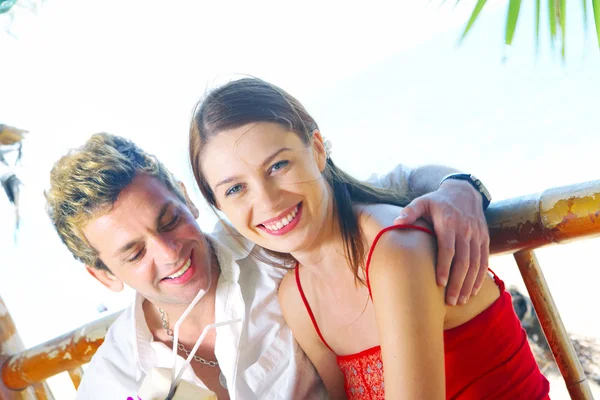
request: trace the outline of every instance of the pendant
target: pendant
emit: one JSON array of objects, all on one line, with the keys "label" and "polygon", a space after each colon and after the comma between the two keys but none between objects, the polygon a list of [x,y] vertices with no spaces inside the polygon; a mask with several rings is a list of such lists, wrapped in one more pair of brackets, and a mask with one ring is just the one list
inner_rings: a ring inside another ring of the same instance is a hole
[{"label": "pendant", "polygon": [[219,376],[219,382],[223,388],[227,389],[227,382],[225,377],[222,371],[220,371]]}]

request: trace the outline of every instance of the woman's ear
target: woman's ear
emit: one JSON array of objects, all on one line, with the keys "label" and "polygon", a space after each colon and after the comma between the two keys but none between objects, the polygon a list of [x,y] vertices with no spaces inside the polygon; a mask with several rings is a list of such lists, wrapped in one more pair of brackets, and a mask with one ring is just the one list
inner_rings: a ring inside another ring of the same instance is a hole
[{"label": "woman's ear", "polygon": [[318,129],[313,131],[312,140],[312,147],[314,156],[320,172],[323,172],[325,168],[327,160],[327,153],[324,142],[323,137]]},{"label": "woman's ear", "polygon": [[186,203],[190,211],[196,220],[199,216],[199,212],[197,208],[191,200],[188,194],[185,185],[180,181],[179,180],[178,184],[180,188],[183,193]]}]

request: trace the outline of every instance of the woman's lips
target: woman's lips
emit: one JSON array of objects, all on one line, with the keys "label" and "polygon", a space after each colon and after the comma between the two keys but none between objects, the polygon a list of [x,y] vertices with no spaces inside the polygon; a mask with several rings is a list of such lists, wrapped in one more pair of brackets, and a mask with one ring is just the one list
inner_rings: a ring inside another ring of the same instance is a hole
[{"label": "woman's lips", "polygon": [[302,203],[300,203],[296,206],[290,208],[287,214],[282,214],[278,219],[272,219],[264,223],[268,224],[273,225],[273,221],[278,221],[287,215],[289,215],[297,206],[297,210],[290,222],[289,220],[287,224],[278,229],[273,230],[268,228],[263,224],[257,225],[261,230],[273,236],[280,236],[285,234],[289,232],[296,227],[301,218],[302,214]]}]

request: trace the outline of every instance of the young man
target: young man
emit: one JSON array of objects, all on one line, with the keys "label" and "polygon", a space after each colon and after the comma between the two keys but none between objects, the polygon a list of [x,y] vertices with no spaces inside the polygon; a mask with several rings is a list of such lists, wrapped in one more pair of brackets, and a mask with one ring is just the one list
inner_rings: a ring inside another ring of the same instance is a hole
[{"label": "young man", "polygon": [[[203,235],[196,222],[199,213],[187,196],[185,190],[156,158],[144,152],[128,140],[108,134],[98,134],[91,137],[84,146],[71,152],[58,161],[51,172],[51,186],[46,194],[49,214],[61,238],[76,258],[85,264],[90,274],[111,290],[120,291],[126,284],[137,290],[136,300],[111,327],[102,345],[88,367],[78,392],[79,399],[135,399],[143,379],[153,367],[171,367],[173,362],[170,350],[173,326],[201,289],[208,291],[182,323],[179,335],[179,356],[186,357],[204,328],[211,323],[240,318],[242,322],[221,327],[209,333],[196,353],[191,365],[184,373],[183,379],[214,391],[220,399],[313,399],[325,397],[325,392],[312,365],[297,345],[284,321],[277,299],[278,284],[286,271],[259,262],[247,252],[254,246],[220,223],[211,235]],[[465,301],[474,291],[480,271],[486,269],[488,237],[483,211],[481,194],[461,175],[439,182],[450,170],[443,167],[426,167],[411,171],[399,166],[395,171],[375,184],[409,189],[421,193],[432,192],[414,201],[405,209],[404,224],[422,216],[433,222],[440,240],[440,250],[448,263],[438,268],[438,280],[445,281],[456,243],[457,254],[450,277],[453,293],[449,301],[455,303],[459,292]]]}]

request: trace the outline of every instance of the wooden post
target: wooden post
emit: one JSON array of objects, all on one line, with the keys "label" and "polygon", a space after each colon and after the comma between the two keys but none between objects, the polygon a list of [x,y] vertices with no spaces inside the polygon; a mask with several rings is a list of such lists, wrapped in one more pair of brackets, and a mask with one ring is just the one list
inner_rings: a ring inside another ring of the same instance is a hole
[{"label": "wooden post", "polygon": [[73,369],[68,371],[70,377],[73,383],[76,390],[77,390],[81,382],[84,372],[82,368],[83,367],[77,367]]},{"label": "wooden post", "polygon": [[[24,350],[24,346],[16,330],[14,322],[1,298],[0,299],[0,367],[8,356]],[[35,387],[30,387],[24,390],[16,391],[9,389],[5,386],[2,380],[0,380],[0,400],[32,400],[36,399],[45,400],[55,400],[47,385],[43,382],[38,383]]]},{"label": "wooden post", "polygon": [[[71,371],[90,361],[98,348],[104,342],[104,337],[110,326],[121,313],[120,311],[102,318],[35,347],[12,355],[5,361],[1,368],[0,375],[6,387],[15,390],[22,389],[60,373],[66,371]],[[74,379],[74,385],[78,386]]]},{"label": "wooden post", "polygon": [[588,382],[577,355],[566,331],[543,274],[539,263],[533,251],[527,250],[521,250],[514,255],[543,330],[554,357],[564,379],[571,398],[578,400],[588,400],[593,398]]},{"label": "wooden post", "polygon": [[486,213],[490,234],[490,253],[495,254],[509,254],[520,250],[537,248],[554,243],[565,243],[571,241],[600,235],[600,180],[588,182],[550,189],[538,194],[517,197],[492,203]]}]

